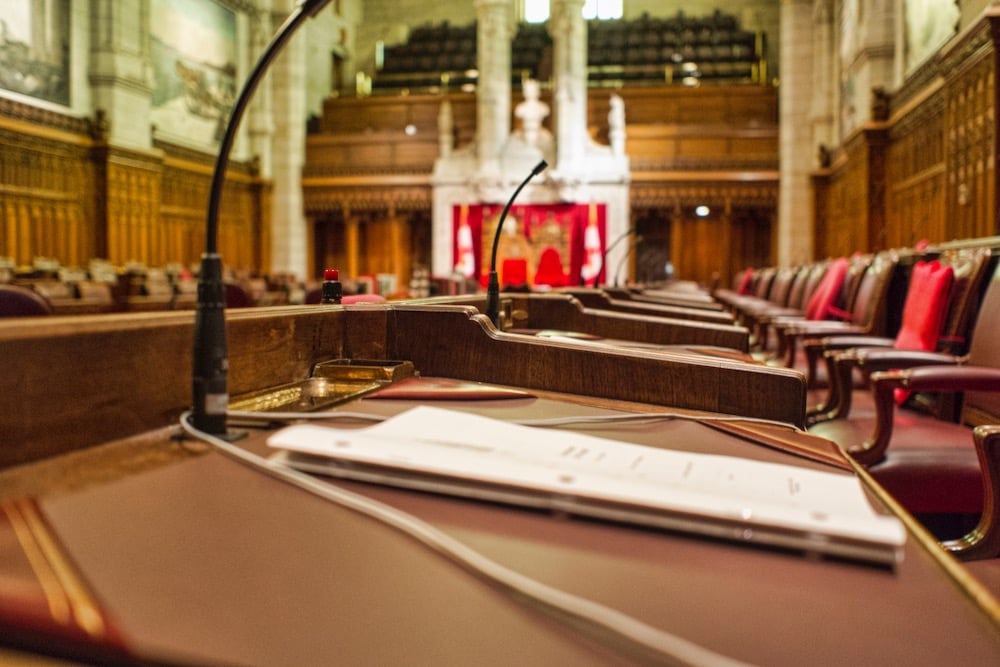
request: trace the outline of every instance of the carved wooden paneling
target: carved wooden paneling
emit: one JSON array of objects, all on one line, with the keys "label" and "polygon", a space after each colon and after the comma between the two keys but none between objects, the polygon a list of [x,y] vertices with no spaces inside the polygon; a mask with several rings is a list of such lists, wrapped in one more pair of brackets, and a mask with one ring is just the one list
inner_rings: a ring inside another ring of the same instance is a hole
[{"label": "carved wooden paneling", "polygon": [[[120,265],[134,261],[157,267],[177,262],[189,265],[198,261],[205,245],[205,216],[214,155],[162,144],[144,152],[108,145],[102,115],[92,120],[75,118],[0,98],[0,256],[11,256],[18,265],[30,264],[34,257],[52,258],[66,266],[86,266],[91,258],[103,258]],[[220,218],[219,249],[227,266],[235,269],[266,269],[266,240],[269,236],[270,198],[268,184],[258,177],[252,165],[230,163]]]},{"label": "carved wooden paneling", "polygon": [[890,143],[887,150],[886,185],[887,189],[885,239],[885,247],[901,247],[910,246],[922,239],[934,242],[947,240],[947,219],[945,203],[944,120],[943,114],[944,94],[938,89],[894,123],[890,131]]},{"label": "carved wooden paneling", "polygon": [[[206,211],[215,156],[158,141],[157,147],[164,152],[162,184],[162,200],[159,207],[161,248],[157,264],[179,262],[189,265],[197,263],[205,248]],[[270,231],[270,186],[256,175],[256,165],[231,162],[226,173],[226,183],[219,209],[218,250],[226,266],[233,269],[266,271],[268,256],[266,252]]]},{"label": "carved wooden paneling", "polygon": [[851,136],[843,150],[843,157],[834,164],[829,175],[827,191],[824,196],[826,211],[815,219],[825,221],[825,226],[817,231],[817,253],[819,257],[848,255],[856,251],[871,252],[880,244],[881,220],[875,212],[881,207],[879,188],[873,185],[874,180],[882,180],[880,159],[877,154],[881,151],[880,131],[860,131]]},{"label": "carved wooden paneling", "polygon": [[378,175],[404,173],[430,173],[438,156],[439,146],[437,134],[425,131],[409,135],[400,128],[394,131],[381,131],[311,135],[307,137],[306,162],[303,172],[304,177],[319,177],[344,174],[361,174]]},{"label": "carved wooden paneling", "polygon": [[103,195],[106,200],[107,253],[105,258],[118,265],[134,262],[156,263],[154,253],[161,240],[159,224],[160,185],[161,179],[159,156],[135,153],[111,149],[105,155],[106,183]]},{"label": "carved wooden paneling", "polygon": [[962,67],[946,80],[944,117],[947,177],[945,199],[948,216],[945,240],[993,235],[997,232],[995,204],[995,153],[996,131],[995,100],[996,91],[995,48],[973,48]]},{"label": "carved wooden paneling", "polygon": [[33,257],[49,257],[72,263],[85,263],[95,252],[95,220],[93,175],[86,166],[90,140],[88,136],[33,123],[43,121],[29,112],[20,113],[26,120],[16,120],[0,116],[0,256],[11,257],[19,264],[30,264]]},{"label": "carved wooden paneling", "polygon": [[999,230],[996,207],[996,75],[997,43],[1000,38],[1000,15],[989,14],[908,79],[889,101],[890,118],[851,137],[842,147],[832,167],[814,179],[817,256],[912,245],[921,239],[935,243],[996,235]]}]

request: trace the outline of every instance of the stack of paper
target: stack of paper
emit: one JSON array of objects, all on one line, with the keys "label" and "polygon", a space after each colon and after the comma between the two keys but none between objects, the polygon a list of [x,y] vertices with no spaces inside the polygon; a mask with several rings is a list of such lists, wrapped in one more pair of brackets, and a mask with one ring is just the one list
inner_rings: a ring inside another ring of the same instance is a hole
[{"label": "stack of paper", "polygon": [[875,513],[857,479],[850,475],[720,456],[673,451],[589,436],[563,430],[526,427],[472,414],[420,406],[372,427],[347,429],[301,424],[280,430],[269,439],[270,446],[288,451],[279,458],[293,467],[319,473],[415,489],[542,508],[722,538],[888,564],[896,563],[905,540],[905,529],[895,517]]}]

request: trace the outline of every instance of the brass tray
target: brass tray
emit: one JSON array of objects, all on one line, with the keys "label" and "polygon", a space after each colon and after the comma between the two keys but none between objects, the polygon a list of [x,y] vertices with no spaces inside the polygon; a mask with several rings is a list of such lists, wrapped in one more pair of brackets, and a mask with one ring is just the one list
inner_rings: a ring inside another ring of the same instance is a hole
[{"label": "brass tray", "polygon": [[229,403],[229,409],[236,411],[271,412],[306,412],[326,409],[355,398],[404,378],[417,375],[411,361],[337,359],[319,363],[313,369],[311,377],[303,381],[280,385],[236,397]]}]

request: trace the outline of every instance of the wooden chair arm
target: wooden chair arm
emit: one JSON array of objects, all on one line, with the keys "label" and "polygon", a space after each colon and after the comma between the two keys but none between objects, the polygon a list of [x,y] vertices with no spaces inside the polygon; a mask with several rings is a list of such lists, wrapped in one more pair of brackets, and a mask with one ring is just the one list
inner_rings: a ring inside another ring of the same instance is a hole
[{"label": "wooden chair arm", "polygon": [[942,546],[961,560],[973,560],[1000,557],[1000,425],[978,426],[972,433],[980,465],[983,472],[984,506],[980,521],[974,529],[961,538],[942,542]]},{"label": "wooden chair arm", "polygon": [[895,407],[894,392],[897,388],[912,391],[942,391],[947,392],[970,391],[1000,391],[1000,369],[976,366],[925,366],[908,369],[875,372],[870,378],[876,412],[876,425],[872,436],[860,446],[851,448],[848,452],[861,464],[867,466],[883,460],[892,435]]}]

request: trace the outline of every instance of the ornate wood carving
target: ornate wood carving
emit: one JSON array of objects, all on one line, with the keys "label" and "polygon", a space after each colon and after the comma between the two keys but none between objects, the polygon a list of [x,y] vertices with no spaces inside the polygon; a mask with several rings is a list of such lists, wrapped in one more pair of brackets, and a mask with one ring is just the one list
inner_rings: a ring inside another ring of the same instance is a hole
[{"label": "ornate wood carving", "polygon": [[[199,259],[204,243],[204,213],[214,156],[158,142],[152,151],[137,151],[107,144],[107,124],[100,111],[92,118],[78,118],[0,98],[0,256],[11,257],[18,265],[30,264],[35,257],[50,257],[67,266],[86,266],[91,258],[108,259],[118,265],[133,261],[158,266],[176,262],[190,265]],[[264,267],[264,245],[269,225],[269,188],[259,177],[255,163],[230,163],[220,224],[220,251],[229,267],[250,269]]]}]

